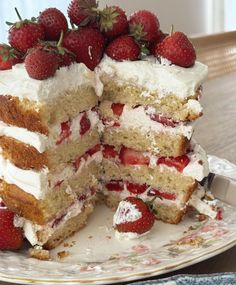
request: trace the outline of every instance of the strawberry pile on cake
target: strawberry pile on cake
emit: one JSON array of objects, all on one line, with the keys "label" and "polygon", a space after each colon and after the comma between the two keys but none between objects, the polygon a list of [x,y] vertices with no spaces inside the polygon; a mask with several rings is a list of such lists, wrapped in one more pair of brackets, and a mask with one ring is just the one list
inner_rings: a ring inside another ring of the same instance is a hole
[{"label": "strawberry pile on cake", "polygon": [[[12,229],[22,228],[22,232],[32,245],[48,249],[55,247],[67,237],[85,225],[89,215],[93,210],[96,198],[102,196],[111,208],[117,208],[120,201],[127,198],[126,202],[140,205],[140,198],[146,202],[152,200],[156,218],[169,223],[178,223],[182,219],[193,193],[197,193],[198,182],[208,175],[208,170],[206,154],[200,146],[191,141],[193,126],[192,122],[202,115],[202,108],[199,102],[203,83],[207,75],[207,67],[196,61],[196,53],[191,43],[183,33],[172,31],[169,35],[162,32],[157,16],[148,11],[139,11],[127,18],[126,14],[119,6],[108,6],[101,10],[95,0],[72,0],[68,8],[68,15],[74,27],[69,29],[65,15],[56,8],[47,8],[36,18],[23,20],[16,9],[19,21],[10,24],[8,40],[9,44],[0,44],[0,174],[1,180],[0,195],[8,209],[0,210],[0,219],[6,220],[3,231],[7,222]],[[22,241],[20,237],[13,247],[0,242],[0,249],[18,248]],[[194,206],[198,207],[201,197],[195,195]],[[152,214],[145,231],[154,223]],[[118,230],[123,228],[115,221],[115,226]]]}]

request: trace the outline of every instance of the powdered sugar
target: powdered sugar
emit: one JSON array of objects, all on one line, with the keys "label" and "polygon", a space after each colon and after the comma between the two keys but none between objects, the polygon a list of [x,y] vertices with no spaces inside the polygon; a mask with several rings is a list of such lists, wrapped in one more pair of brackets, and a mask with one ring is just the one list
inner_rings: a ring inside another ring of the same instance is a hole
[{"label": "powdered sugar", "polygon": [[121,201],[113,218],[113,224],[114,226],[120,224],[128,222],[132,222],[136,221],[142,217],[142,213],[136,208],[136,206],[131,203],[127,201]]}]

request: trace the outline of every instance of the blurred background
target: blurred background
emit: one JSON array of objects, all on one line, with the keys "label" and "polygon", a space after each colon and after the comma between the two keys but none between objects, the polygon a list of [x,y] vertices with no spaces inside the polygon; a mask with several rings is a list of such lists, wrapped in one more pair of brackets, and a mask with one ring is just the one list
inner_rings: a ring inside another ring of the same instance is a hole
[{"label": "blurred background", "polygon": [[[236,8],[236,0],[177,0],[179,1],[168,0],[100,0],[100,6],[111,5],[118,5],[127,11],[128,15],[139,9],[145,9],[154,11],[158,15],[161,25],[162,31],[169,32],[171,24],[174,24],[176,30],[180,30],[192,36],[209,34],[232,30],[236,30],[236,18],[235,14]],[[65,13],[70,0],[45,0],[41,1],[23,0],[0,0],[0,42],[7,42],[7,34],[8,26],[4,23],[7,21],[15,21],[16,17],[14,7],[18,8],[23,18],[29,18],[33,16],[36,16],[47,7],[56,7]]]}]

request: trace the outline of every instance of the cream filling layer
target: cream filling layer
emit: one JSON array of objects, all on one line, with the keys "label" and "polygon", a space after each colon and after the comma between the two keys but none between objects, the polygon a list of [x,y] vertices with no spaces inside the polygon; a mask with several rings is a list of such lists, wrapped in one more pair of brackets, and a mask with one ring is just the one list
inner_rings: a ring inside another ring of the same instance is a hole
[{"label": "cream filling layer", "polygon": [[129,108],[129,107],[125,105],[123,109],[123,111],[119,119],[120,127],[126,129],[133,128],[137,128],[144,133],[150,132],[163,133],[167,133],[173,135],[182,135],[186,138],[191,139],[193,132],[193,127],[191,124],[185,125],[183,123],[179,123],[176,127],[165,126],[162,124],[158,122],[151,119],[150,116],[156,114],[155,109],[151,107],[147,107],[147,109],[146,109],[142,106],[140,106],[136,108]]},{"label": "cream filling layer", "polygon": [[[32,132],[24,128],[21,128],[6,124],[0,120],[0,135],[9,137],[17,140],[21,142],[29,145],[35,148],[38,152],[42,153],[49,147],[57,147],[56,142],[60,135],[61,129],[60,125],[56,125],[51,127],[49,132],[49,136],[44,135],[36,132]],[[77,140],[81,137],[80,132],[80,121],[84,113],[81,113],[71,121],[71,127],[70,125],[71,132],[70,139]],[[91,129],[95,128],[98,125],[99,119],[97,112],[90,110],[86,112],[87,116],[90,121],[91,125]]]},{"label": "cream filling layer", "polygon": [[[7,160],[0,154],[0,178],[7,182],[9,184],[13,184],[20,188],[24,191],[34,196],[38,200],[43,198],[47,192],[51,189],[48,182],[49,180],[49,170],[46,168],[40,171],[27,170],[21,169],[17,167],[8,160]],[[71,171],[73,168],[69,165],[64,169],[62,173],[60,173],[53,178],[56,184],[59,180],[63,180],[69,179],[72,175],[76,175],[77,171]],[[97,153],[91,156],[86,163],[80,166],[80,170],[87,165],[93,161],[101,162],[101,154]],[[55,186],[52,182],[52,188]]]},{"label": "cream filling layer", "polygon": [[9,95],[18,97],[21,99],[28,99],[34,101],[41,102],[45,102],[52,101],[61,96],[64,96],[65,91],[75,91],[79,88],[85,86],[93,86],[98,96],[102,96],[103,86],[97,74],[89,69],[82,63],[75,63],[67,67],[63,67],[56,71],[55,75],[45,80],[37,80],[30,78],[25,68],[25,64],[18,64],[14,66],[11,70],[0,71],[0,85],[1,95]]},{"label": "cream filling layer", "polygon": [[[55,231],[62,227],[67,221],[81,213],[84,206],[84,203],[88,201],[88,199],[84,201],[82,201],[76,200],[76,202],[70,206],[67,210],[66,214],[62,214],[51,221],[44,225],[39,225],[32,222],[16,215],[14,222],[15,226],[22,227],[25,236],[32,246],[38,245],[42,246],[44,244],[48,241]],[[37,234],[38,230],[39,231],[43,232],[42,237],[43,235],[43,240],[39,241]],[[55,224],[56,219],[60,219],[60,221],[59,222]],[[89,197],[89,201],[91,198],[93,197]]]},{"label": "cream filling layer", "polygon": [[195,62],[194,66],[189,68],[184,68],[179,66],[162,64],[154,57],[150,56],[138,61],[124,61],[120,62],[113,60],[107,56],[104,56],[96,71],[100,76],[101,80],[105,83],[113,81],[122,86],[122,85],[129,84],[142,87],[148,90],[144,95],[146,97],[151,96],[151,94],[156,92],[159,94],[159,98],[174,94],[181,98],[187,98],[195,95],[197,90],[207,78],[208,70],[207,66],[199,62]]}]

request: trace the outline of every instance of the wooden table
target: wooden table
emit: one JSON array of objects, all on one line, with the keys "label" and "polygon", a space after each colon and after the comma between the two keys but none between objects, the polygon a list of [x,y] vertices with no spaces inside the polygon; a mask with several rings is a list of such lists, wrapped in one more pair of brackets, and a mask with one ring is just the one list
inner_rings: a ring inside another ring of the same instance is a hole
[{"label": "wooden table", "polygon": [[[236,72],[222,77],[209,81],[204,85],[204,89],[202,101],[202,105],[204,106],[204,116],[198,120],[194,137],[205,149],[207,153],[216,155],[220,157],[225,158],[236,164]],[[236,253],[236,246],[231,249],[217,256],[189,267],[164,275],[156,277],[159,278],[180,274],[207,274],[221,272],[227,272],[231,271],[236,272],[236,263],[235,259]],[[9,283],[0,283],[2,285],[9,285]]]}]

